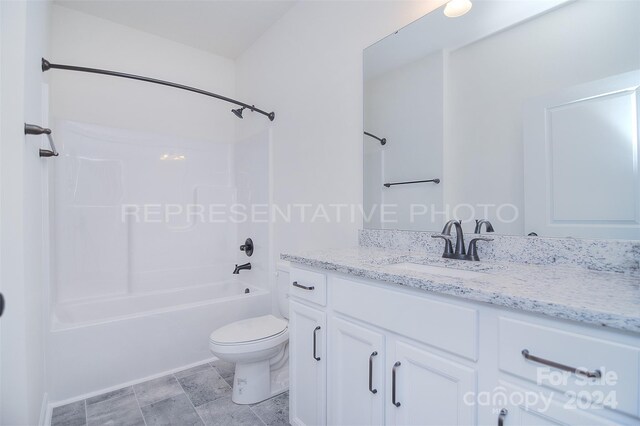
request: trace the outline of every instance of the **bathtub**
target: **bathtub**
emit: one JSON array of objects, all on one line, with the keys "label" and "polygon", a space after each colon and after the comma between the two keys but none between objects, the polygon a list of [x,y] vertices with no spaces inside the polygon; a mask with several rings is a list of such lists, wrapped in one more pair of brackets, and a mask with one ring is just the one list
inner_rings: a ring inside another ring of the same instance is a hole
[{"label": "bathtub", "polygon": [[208,336],[215,329],[229,322],[270,313],[271,296],[268,291],[236,281],[227,281],[218,283],[152,293],[60,304],[53,306],[49,342],[50,401],[62,401],[88,395],[129,383],[138,381],[211,358],[208,346]]}]

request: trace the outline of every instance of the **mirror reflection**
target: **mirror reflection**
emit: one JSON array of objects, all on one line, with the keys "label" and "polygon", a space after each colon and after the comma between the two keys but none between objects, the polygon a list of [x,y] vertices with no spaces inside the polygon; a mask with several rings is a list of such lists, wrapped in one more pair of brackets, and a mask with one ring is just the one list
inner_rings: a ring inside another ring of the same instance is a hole
[{"label": "mirror reflection", "polygon": [[365,228],[440,231],[447,219],[462,219],[464,232],[473,232],[478,219],[489,219],[498,234],[640,239],[640,187],[638,141],[640,66],[640,1],[484,1],[474,0],[471,8],[459,17],[447,17],[444,6],[364,50],[364,202]]}]

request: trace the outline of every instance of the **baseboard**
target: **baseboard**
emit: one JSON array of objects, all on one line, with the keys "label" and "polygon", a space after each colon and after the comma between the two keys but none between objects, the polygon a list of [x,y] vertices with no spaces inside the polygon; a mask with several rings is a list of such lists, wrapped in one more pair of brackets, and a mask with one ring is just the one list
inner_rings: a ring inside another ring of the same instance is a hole
[{"label": "baseboard", "polygon": [[[176,368],[164,371],[160,373],[152,375],[106,388],[100,390],[87,393],[74,397],[59,401],[48,403],[48,418],[50,421],[50,414],[54,408],[60,406],[79,401],[126,387],[131,386],[181,371],[200,365],[212,362],[217,361],[217,357],[214,356],[209,358],[183,366]],[[43,424],[46,426],[49,424]]]},{"label": "baseboard", "polygon": [[38,424],[40,426],[45,426],[50,425],[51,416],[50,415],[51,410],[49,406],[48,399],[48,394],[46,391],[43,395],[41,406],[39,419]]}]

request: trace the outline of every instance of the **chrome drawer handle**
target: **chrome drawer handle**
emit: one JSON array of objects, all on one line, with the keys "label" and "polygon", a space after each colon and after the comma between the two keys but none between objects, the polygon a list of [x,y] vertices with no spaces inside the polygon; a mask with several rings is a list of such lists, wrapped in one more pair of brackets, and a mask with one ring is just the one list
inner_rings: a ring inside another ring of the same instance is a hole
[{"label": "chrome drawer handle", "polygon": [[577,375],[581,375],[585,376],[589,378],[601,378],[602,375],[600,370],[585,370],[578,368],[571,367],[563,364],[541,358],[530,354],[529,349],[524,349],[520,352],[525,359],[555,368],[565,371],[573,373]]},{"label": "chrome drawer handle", "polygon": [[504,425],[504,421],[508,413],[508,410],[503,408],[503,409],[500,410],[498,420],[498,426],[502,426]]},{"label": "chrome drawer handle", "polygon": [[295,287],[297,287],[306,290],[313,290],[316,288],[313,286],[305,286],[300,284],[296,281],[295,281],[291,284]]},{"label": "chrome drawer handle", "polygon": [[401,403],[397,401],[396,400],[396,375],[397,369],[401,364],[401,362],[397,361],[394,365],[392,371],[392,404],[396,407],[400,407]]},{"label": "chrome drawer handle", "polygon": [[369,390],[372,394],[376,394],[377,393],[377,389],[373,389],[372,386],[373,362],[373,357],[378,355],[378,351],[373,351],[375,352],[372,352],[369,358],[369,377],[368,375],[369,381]]},{"label": "chrome drawer handle", "polygon": [[321,327],[320,326],[316,326],[313,332],[313,357],[316,361],[320,361],[322,359],[316,355],[317,339],[317,331],[321,329]]}]

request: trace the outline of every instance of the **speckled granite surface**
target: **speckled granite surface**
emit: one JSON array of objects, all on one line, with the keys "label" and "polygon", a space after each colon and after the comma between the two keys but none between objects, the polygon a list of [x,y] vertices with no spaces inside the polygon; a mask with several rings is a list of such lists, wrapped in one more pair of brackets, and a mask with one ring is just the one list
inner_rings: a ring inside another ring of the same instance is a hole
[{"label": "speckled granite surface", "polygon": [[[367,247],[336,249],[293,254],[282,254],[281,259],[316,268],[344,273],[359,277],[408,286],[435,293],[456,296],[467,300],[483,302],[515,309],[547,315],[553,317],[640,333],[640,274],[597,271],[565,265],[539,265],[496,261],[474,262],[443,259],[436,254],[432,255],[403,250]],[[404,262],[426,264],[480,272],[480,276],[465,279],[398,268],[394,264]]]},{"label": "speckled granite surface", "polygon": [[[478,243],[478,252],[481,260],[546,265],[566,265],[598,271],[630,273],[640,273],[640,241],[610,240],[596,240],[564,238],[529,237],[486,234],[482,236],[492,237],[495,241]],[[364,229],[359,234],[360,246],[396,249],[434,254],[442,253],[444,246],[443,241],[431,238],[432,232],[424,232],[389,230],[374,230]],[[469,241],[470,234],[465,234],[465,240]]]}]

